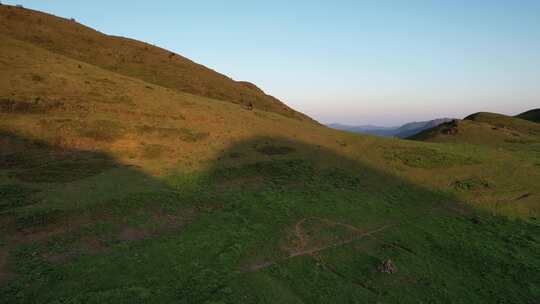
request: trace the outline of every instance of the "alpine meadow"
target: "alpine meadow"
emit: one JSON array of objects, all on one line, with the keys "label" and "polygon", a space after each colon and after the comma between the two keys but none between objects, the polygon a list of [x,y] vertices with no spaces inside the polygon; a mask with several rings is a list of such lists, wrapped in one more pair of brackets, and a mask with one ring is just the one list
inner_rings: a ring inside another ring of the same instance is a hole
[{"label": "alpine meadow", "polygon": [[246,81],[236,81],[170,50],[132,39],[103,34],[76,21],[19,6],[1,4],[0,17],[0,303],[508,303],[540,303],[540,108],[514,116],[483,112],[444,122],[406,138],[376,136],[332,129]]}]

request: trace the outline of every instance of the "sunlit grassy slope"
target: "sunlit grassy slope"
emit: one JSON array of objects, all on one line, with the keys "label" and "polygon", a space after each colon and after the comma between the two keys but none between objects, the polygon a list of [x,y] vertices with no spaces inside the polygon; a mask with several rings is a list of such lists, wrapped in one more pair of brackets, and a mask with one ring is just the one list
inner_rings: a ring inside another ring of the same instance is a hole
[{"label": "sunlit grassy slope", "polygon": [[179,91],[186,92],[239,104],[250,104],[259,109],[279,113],[286,116],[302,120],[312,120],[308,117],[293,110],[275,98],[266,94],[256,86],[248,82],[236,81],[172,52],[145,43],[130,39],[106,35],[79,24],[74,20],[70,20],[35,11],[7,6],[0,6],[0,33],[24,41],[31,43],[47,50],[127,76],[139,78],[147,82],[173,89]]},{"label": "sunlit grassy slope", "polygon": [[[12,35],[3,29],[0,33],[0,257],[0,303],[442,303],[534,303],[540,297],[539,154],[537,143],[501,142],[502,147],[472,143],[432,143],[372,137],[336,131],[278,111],[248,110],[234,103],[212,99],[205,94],[154,82],[136,73],[126,73],[86,59],[87,53],[76,56],[26,38]],[[3,17],[17,11],[9,20],[0,18],[0,25],[32,25],[33,12],[0,6]],[[520,139],[537,140],[532,125],[520,125],[514,129],[498,127],[506,132],[520,132]],[[495,131],[490,123],[478,122],[482,130],[468,120],[459,123],[489,137]],[[381,272],[378,267],[390,257],[399,271],[393,274]],[[45,40],[68,35],[53,27],[38,36]],[[81,26],[63,20],[67,33]],[[95,46],[96,51],[109,48],[107,40]],[[220,84],[211,83],[210,90],[221,90]]]},{"label": "sunlit grassy slope", "polygon": [[480,145],[506,151],[518,152],[529,155],[531,159],[538,159],[540,148],[540,124],[522,119],[504,115],[492,113],[477,113],[467,117],[463,120],[450,122],[420,133],[412,138],[413,139],[435,142],[465,143],[475,145]]}]

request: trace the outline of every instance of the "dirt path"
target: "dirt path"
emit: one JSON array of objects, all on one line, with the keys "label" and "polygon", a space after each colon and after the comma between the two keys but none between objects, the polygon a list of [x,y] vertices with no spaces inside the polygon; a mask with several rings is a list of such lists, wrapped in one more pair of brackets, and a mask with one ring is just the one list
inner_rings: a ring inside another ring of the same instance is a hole
[{"label": "dirt path", "polygon": [[[274,261],[266,261],[251,265],[242,270],[246,272],[254,272],[293,258],[306,255],[312,255],[328,249],[345,245],[366,237],[376,234],[394,226],[399,225],[399,223],[387,224],[373,230],[362,232],[362,230],[354,226],[317,217],[303,218],[295,224],[295,234],[299,241],[297,248],[291,252],[288,256]],[[352,236],[346,239],[331,243],[326,245],[307,248],[307,238],[302,228],[302,224],[310,219],[315,219],[336,226],[341,226],[349,229],[355,232]]]},{"label": "dirt path", "polygon": [[348,244],[355,241],[365,237],[370,236],[374,234],[385,230],[398,224],[388,224],[376,229],[363,233],[355,235],[353,237],[340,241],[323,246],[316,247],[309,249],[296,252],[288,256],[288,258],[291,258],[304,255],[310,255],[331,248],[337,247]]},{"label": "dirt path", "polygon": [[[286,257],[270,261],[264,261],[241,268],[245,272],[254,272],[293,258],[306,255],[314,255],[325,250],[346,245],[363,238],[370,237],[384,245],[400,249],[412,254],[417,254],[410,249],[396,244],[386,243],[377,238],[375,235],[387,229],[414,221],[425,216],[430,215],[437,211],[443,211],[451,212],[459,216],[465,216],[469,213],[456,207],[442,205],[430,208],[417,216],[397,222],[383,225],[380,227],[369,231],[365,231],[355,226],[319,217],[310,217],[299,220],[294,226],[294,234],[298,241],[297,245],[291,249]],[[302,227],[304,223],[309,220],[315,220],[334,226],[340,226],[348,229],[354,232],[352,236],[346,239],[330,243],[325,245],[308,248],[308,238]]]}]

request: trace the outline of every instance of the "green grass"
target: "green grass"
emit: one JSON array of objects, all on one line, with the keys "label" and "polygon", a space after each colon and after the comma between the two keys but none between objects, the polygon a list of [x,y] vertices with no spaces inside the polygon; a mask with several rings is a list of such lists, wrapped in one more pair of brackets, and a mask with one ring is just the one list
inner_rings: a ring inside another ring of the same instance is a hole
[{"label": "green grass", "polygon": [[526,160],[532,160],[537,159],[539,155],[540,129],[540,124],[522,119],[493,113],[478,113],[472,115],[450,127],[455,131],[451,133],[447,131],[450,126],[446,124],[424,131],[414,136],[412,139],[426,141],[442,143],[452,143],[472,145],[488,147],[493,149],[491,153],[503,151],[511,153],[514,157]]},{"label": "green grass", "polygon": [[44,183],[48,182],[53,183],[74,181],[95,175],[106,170],[111,168],[113,165],[110,161],[101,159],[90,159],[88,160],[82,159],[80,160],[72,160],[56,161],[24,170],[19,171],[13,174],[12,176],[22,181],[40,183]]},{"label": "green grass", "polygon": [[136,126],[136,133],[142,135],[149,135],[156,136],[160,138],[177,138],[185,142],[194,143],[208,138],[209,134],[208,132],[200,132],[187,128],[175,128],[155,127],[145,125],[141,126]]},{"label": "green grass", "polygon": [[289,147],[285,146],[278,146],[264,145],[266,146],[259,147],[257,150],[259,153],[267,155],[285,155],[294,152],[294,148]]},{"label": "green grass", "polygon": [[459,180],[454,183],[454,187],[458,190],[463,191],[473,191],[485,189],[490,188],[493,186],[489,182],[484,179],[477,177],[472,177],[463,180]]},{"label": "green grass", "polygon": [[396,148],[386,152],[385,157],[390,160],[398,160],[407,166],[411,167],[427,169],[442,168],[446,168],[459,165],[466,165],[477,164],[479,160],[470,157],[446,152],[441,152],[430,148],[418,147],[412,148]]},{"label": "green grass", "polygon": [[465,119],[477,122],[487,123],[495,127],[519,132],[523,134],[534,135],[540,135],[540,126],[536,123],[522,119],[512,117],[494,113],[483,113],[477,113],[469,116]]},{"label": "green grass", "polygon": [[[66,228],[49,237],[21,243],[12,250],[13,265],[17,275],[0,289],[1,303],[262,303],[312,303],[371,302],[394,303],[443,302],[496,302],[527,303],[539,298],[540,260],[537,254],[540,249],[540,226],[522,221],[490,216],[455,204],[455,197],[448,193],[431,191],[359,164],[342,167],[322,167],[316,162],[277,154],[273,159],[231,166],[217,163],[205,172],[175,173],[160,180],[162,190],[136,193],[81,206],[75,209],[41,202],[38,210],[18,213],[14,229],[50,229],[55,226]],[[396,274],[380,273],[378,267],[386,258],[392,258],[399,270]],[[230,148],[231,151],[258,151],[256,143],[249,142]],[[322,247],[313,253],[291,257],[291,252]],[[299,151],[312,150],[321,153],[320,148],[296,145]],[[322,158],[336,158],[331,151],[323,151]],[[245,271],[267,262],[272,263],[255,271]],[[6,192],[10,199],[19,199],[12,189]],[[465,185],[476,184],[476,178],[459,183]],[[358,236],[367,231],[379,231],[367,236]],[[305,244],[300,246],[299,237],[305,238]],[[81,224],[65,226],[69,222]],[[458,213],[452,208],[463,208]]]},{"label": "green grass", "polygon": [[0,212],[9,209],[33,204],[35,201],[31,199],[31,195],[38,191],[37,190],[29,187],[17,184],[7,184],[3,185],[0,185]]}]

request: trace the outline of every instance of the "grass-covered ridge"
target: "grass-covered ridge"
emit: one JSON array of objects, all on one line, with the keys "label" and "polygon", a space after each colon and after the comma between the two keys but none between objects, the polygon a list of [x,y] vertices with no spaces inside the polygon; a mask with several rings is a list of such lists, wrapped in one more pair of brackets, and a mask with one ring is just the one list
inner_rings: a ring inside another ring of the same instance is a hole
[{"label": "grass-covered ridge", "polygon": [[533,109],[520,114],[516,116],[516,117],[534,122],[539,123],[540,123],[540,109]]},{"label": "grass-covered ridge", "polygon": [[[125,38],[106,35],[80,24],[73,20],[66,19],[36,11],[5,5],[1,5],[0,10],[0,34],[11,37],[88,64],[94,65],[113,72],[179,91],[243,105],[251,104],[256,109],[278,113],[285,116],[303,120],[312,121],[309,117],[290,108],[278,99],[266,94],[255,85],[244,81],[235,81],[228,77],[194,62],[180,55],[143,42]],[[46,78],[39,74],[34,74],[31,79],[35,82],[46,82]],[[124,98],[118,98],[116,102],[130,102]],[[105,79],[106,83],[115,84],[109,80]]]},{"label": "grass-covered ridge", "polygon": [[493,113],[485,113],[483,112],[470,115],[463,120],[455,120],[424,131],[412,137],[410,139],[437,142],[443,142],[464,143],[489,146],[514,150],[521,150],[531,148],[531,144],[534,146],[540,143],[540,124],[519,118]]}]

